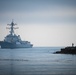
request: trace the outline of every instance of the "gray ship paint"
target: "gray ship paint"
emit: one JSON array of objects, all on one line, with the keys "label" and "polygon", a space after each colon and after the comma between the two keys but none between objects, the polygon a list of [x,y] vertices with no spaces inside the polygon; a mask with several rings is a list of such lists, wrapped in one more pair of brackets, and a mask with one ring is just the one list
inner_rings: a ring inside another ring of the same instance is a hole
[{"label": "gray ship paint", "polygon": [[0,47],[3,48],[30,48],[34,45],[32,44],[28,41],[22,41],[19,34],[18,36],[14,33],[14,29],[19,29],[13,26],[18,25],[16,24],[15,24],[12,20],[11,24],[6,24],[10,26],[9,28],[6,28],[11,30],[9,32],[11,33],[7,35],[4,39],[4,41],[0,41]]}]

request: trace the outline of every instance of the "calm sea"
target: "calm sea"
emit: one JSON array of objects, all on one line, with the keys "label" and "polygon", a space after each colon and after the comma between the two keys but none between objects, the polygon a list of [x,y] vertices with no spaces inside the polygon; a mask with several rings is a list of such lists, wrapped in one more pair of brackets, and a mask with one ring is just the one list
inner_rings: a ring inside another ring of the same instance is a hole
[{"label": "calm sea", "polygon": [[60,50],[60,47],[36,47],[32,48],[28,48],[14,49],[0,49],[0,75],[76,75],[76,55],[62,54],[53,54],[53,52]]}]

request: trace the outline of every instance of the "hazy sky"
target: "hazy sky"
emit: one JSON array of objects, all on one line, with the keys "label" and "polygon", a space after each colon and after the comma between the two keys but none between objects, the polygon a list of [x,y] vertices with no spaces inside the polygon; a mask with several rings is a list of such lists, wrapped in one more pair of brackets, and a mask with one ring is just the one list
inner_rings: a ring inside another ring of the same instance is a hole
[{"label": "hazy sky", "polygon": [[27,40],[34,44],[34,46],[68,46],[72,44],[70,43],[75,43],[76,46],[76,32],[75,34],[76,30],[76,0],[0,0],[0,40],[3,40],[5,36],[9,33],[9,30],[6,30],[6,27],[9,22],[10,24],[13,18],[14,20],[14,22],[18,24],[19,28],[19,29],[15,31],[16,34],[20,34],[22,39],[23,40]]}]

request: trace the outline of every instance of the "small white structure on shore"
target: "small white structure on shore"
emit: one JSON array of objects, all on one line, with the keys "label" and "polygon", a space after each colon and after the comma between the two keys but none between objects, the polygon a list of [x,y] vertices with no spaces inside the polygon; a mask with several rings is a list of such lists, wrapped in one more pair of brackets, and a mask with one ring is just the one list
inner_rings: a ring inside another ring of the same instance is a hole
[{"label": "small white structure on shore", "polygon": [[72,47],[74,47],[74,43],[72,43]]}]

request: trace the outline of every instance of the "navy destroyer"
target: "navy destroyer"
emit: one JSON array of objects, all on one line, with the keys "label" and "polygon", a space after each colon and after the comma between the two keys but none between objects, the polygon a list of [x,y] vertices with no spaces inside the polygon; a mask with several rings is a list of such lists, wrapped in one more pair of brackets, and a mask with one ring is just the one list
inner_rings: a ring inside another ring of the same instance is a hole
[{"label": "navy destroyer", "polygon": [[18,29],[18,27],[13,27],[18,24],[15,24],[12,20],[11,24],[6,24],[10,26],[9,28],[6,28],[11,30],[9,31],[10,33],[5,37],[3,41],[0,41],[0,44],[1,48],[30,48],[34,45],[32,44],[28,41],[22,41],[20,37],[20,35],[16,35],[14,31],[14,29]]}]

